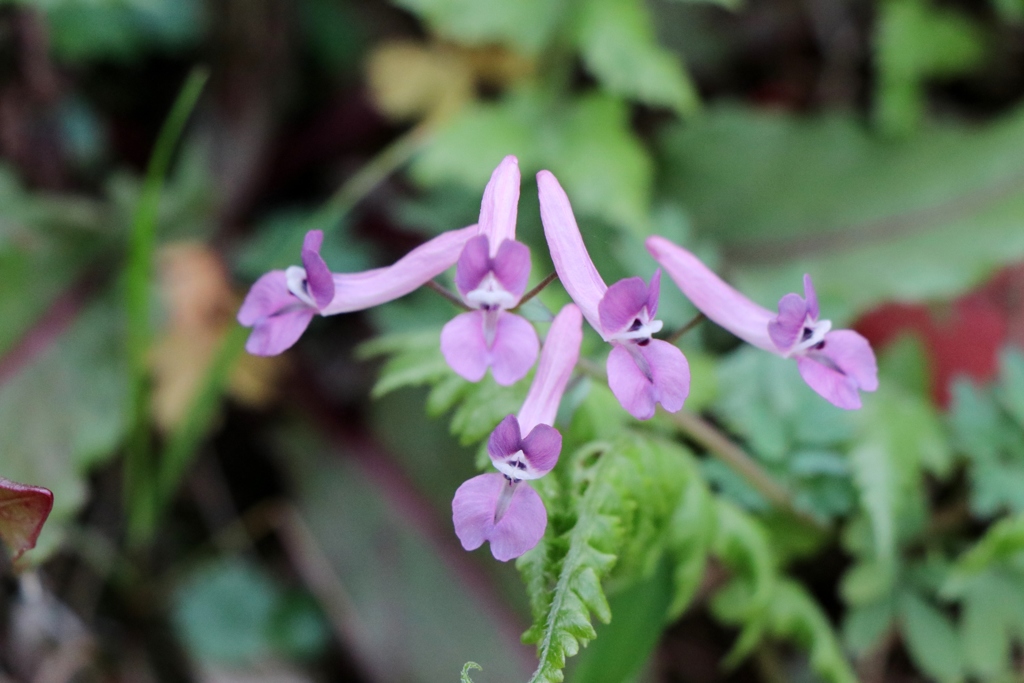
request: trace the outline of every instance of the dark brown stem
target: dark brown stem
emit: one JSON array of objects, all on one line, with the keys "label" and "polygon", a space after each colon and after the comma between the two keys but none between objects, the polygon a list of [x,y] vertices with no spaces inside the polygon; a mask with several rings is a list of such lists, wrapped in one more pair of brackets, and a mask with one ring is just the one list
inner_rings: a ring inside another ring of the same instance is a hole
[{"label": "dark brown stem", "polygon": [[467,311],[471,310],[464,302],[449,291],[448,289],[434,281],[428,281],[426,284],[427,287],[439,294],[461,310]]},{"label": "dark brown stem", "polygon": [[664,339],[667,342],[674,345],[681,337],[707,319],[705,315],[700,312],[695,316],[681,328]]},{"label": "dark brown stem", "polygon": [[525,294],[520,301],[516,308],[517,309],[540,293],[545,288],[558,277],[557,272],[552,272],[537,285]]}]

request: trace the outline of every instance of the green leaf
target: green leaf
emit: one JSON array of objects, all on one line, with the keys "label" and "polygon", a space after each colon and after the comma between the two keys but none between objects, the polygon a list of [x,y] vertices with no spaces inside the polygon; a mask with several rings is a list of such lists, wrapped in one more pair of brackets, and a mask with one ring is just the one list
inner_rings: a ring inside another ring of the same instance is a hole
[{"label": "green leaf", "polygon": [[947,9],[939,9],[926,0],[886,0],[880,4],[880,14],[875,44],[878,73],[876,100],[876,117],[883,130],[892,133],[906,133],[916,127],[923,117],[925,93],[923,87],[924,80],[936,77],[948,77],[966,72],[978,65],[984,55],[985,40],[978,27],[964,15]]},{"label": "green leaf", "polygon": [[673,620],[680,616],[691,602],[702,582],[709,554],[717,532],[717,512],[714,500],[700,476],[690,476],[670,524],[667,552],[674,563],[673,574],[673,589],[667,612],[667,620]]},{"label": "green leaf", "polygon": [[260,567],[241,560],[230,560],[208,566],[192,574],[176,591],[173,618],[178,632],[194,656],[203,661],[237,665],[253,663],[266,656],[271,649],[270,628],[275,607],[282,596],[282,588]]},{"label": "green leaf", "polygon": [[680,113],[691,113],[698,105],[698,97],[694,86],[685,73],[679,58],[657,44],[651,17],[644,3],[639,0],[589,0],[581,5],[576,24],[577,38],[584,62],[608,92],[648,104],[669,107]]},{"label": "green leaf", "polygon": [[468,672],[473,669],[482,671],[483,670],[481,666],[475,662],[469,661],[463,667],[460,678],[461,683],[473,683]]},{"label": "green leaf", "polygon": [[933,126],[908,139],[892,140],[871,135],[855,118],[832,115],[811,118],[724,108],[710,112],[673,130],[661,143],[665,172],[660,196],[681,203],[689,210],[696,238],[713,238],[722,244],[738,288],[772,309],[782,295],[797,290],[803,273],[813,275],[823,315],[838,325],[881,301],[948,298],[983,280],[996,266],[1017,261],[1024,255],[1024,192],[1018,179],[1024,174],[1024,159],[1013,151],[1024,133],[1024,110],[1018,110],[984,127]]},{"label": "green leaf", "polygon": [[1024,431],[1024,354],[1020,350],[1007,347],[1000,355],[1000,377],[997,395],[1001,404],[1016,421],[1018,426]]},{"label": "green leaf", "polygon": [[931,405],[921,398],[901,393],[896,387],[884,387],[867,401],[861,412],[862,434],[849,455],[862,507],[871,522],[876,558],[884,564],[895,560],[897,542],[900,535],[910,535],[920,523],[923,505],[920,481],[921,470],[928,469],[937,472],[947,472],[951,457],[939,419]]},{"label": "green leaf", "polygon": [[914,592],[905,590],[900,597],[899,606],[905,640],[909,654],[920,670],[930,678],[943,682],[963,681],[964,669],[959,638],[949,617]]},{"label": "green leaf", "polygon": [[552,100],[533,90],[521,90],[510,94],[498,103],[478,103],[467,107],[436,134],[413,164],[413,176],[423,184],[433,185],[455,182],[480,193],[496,164],[507,154],[517,154],[524,176],[530,176],[542,169],[551,169],[566,190],[578,218],[592,217],[642,233],[646,233],[653,171],[649,155],[631,130],[628,108],[623,101],[600,94],[590,94],[567,101]]},{"label": "green leaf", "polygon": [[548,43],[564,11],[565,0],[522,0],[515,2],[506,2],[502,0],[394,0],[396,4],[419,15],[439,34],[457,42],[481,45],[496,43],[509,44],[528,54],[536,54]]},{"label": "green leaf", "polygon": [[862,656],[878,647],[892,626],[895,619],[896,609],[895,601],[888,595],[881,599],[870,603],[851,606],[844,615],[842,632],[844,644],[856,655]]},{"label": "green leaf", "polygon": [[671,574],[668,563],[662,562],[659,567],[649,578],[633,584],[609,597],[609,603],[614,619],[606,625],[597,626],[597,638],[579,655],[568,678],[571,683],[621,683],[632,680],[652,653],[665,626],[665,603],[670,598]]},{"label": "green leaf", "polygon": [[[86,499],[86,476],[93,467],[108,460],[121,440],[127,426],[126,368],[121,348],[124,325],[123,313],[112,296],[107,296],[83,310],[69,328],[16,374],[0,385],[0,451],[3,455],[3,474],[11,479],[51,490],[54,495],[54,506],[49,522],[43,529],[33,559],[39,561],[55,549],[67,523],[72,520]],[[85,395],[89,400],[71,400]]]},{"label": "green leaf", "polygon": [[970,577],[998,565],[1015,559],[1019,560],[1024,552],[1024,514],[999,520],[989,528],[981,539],[976,542],[971,548],[961,555],[957,561],[950,579],[950,589],[955,590],[955,586],[963,583]]},{"label": "green leaf", "polygon": [[826,681],[833,683],[856,683],[857,679],[845,656],[830,622],[817,603],[800,584],[785,578],[776,587],[768,611],[768,633],[773,637],[794,642],[809,652],[811,667]]},{"label": "green leaf", "polygon": [[[560,517],[551,522],[544,541],[516,562],[529,589],[535,622],[523,637],[525,642],[537,644],[539,664],[531,680],[535,683],[562,681],[565,661],[596,636],[590,617],[591,613],[607,624],[612,615],[601,584],[618,560],[622,563],[616,570],[617,581],[627,584],[653,572],[658,563],[658,547],[664,547],[668,518],[675,510],[686,476],[685,451],[676,445],[648,439],[628,433],[609,446],[591,445],[579,450],[558,466],[571,474],[571,491],[543,482],[554,478],[549,476],[537,482],[550,510]],[[570,525],[563,531],[551,531],[563,524]]]},{"label": "green leaf", "polygon": [[449,377],[453,374],[441,354],[439,344],[439,331],[435,329],[427,329],[414,332],[393,334],[377,338],[361,345],[357,350],[356,356],[362,360],[388,356],[370,396],[380,398],[400,388],[434,384]]}]

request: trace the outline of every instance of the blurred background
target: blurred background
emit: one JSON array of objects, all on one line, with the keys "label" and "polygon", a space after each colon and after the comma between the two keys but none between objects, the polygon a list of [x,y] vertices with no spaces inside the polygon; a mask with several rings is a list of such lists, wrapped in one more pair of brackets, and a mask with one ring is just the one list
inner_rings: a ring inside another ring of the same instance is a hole
[{"label": "blurred background", "polygon": [[[536,651],[519,640],[532,621],[526,590],[514,566],[462,550],[450,526],[450,496],[474,472],[480,439],[523,398],[487,382],[473,395],[450,376],[436,350],[436,334],[454,309],[430,290],[370,311],[315,320],[296,348],[275,359],[248,357],[234,316],[248,286],[266,270],[296,264],[305,230],[325,229],[324,257],[334,272],[386,265],[434,234],[475,223],[484,184],[504,154],[517,154],[524,176],[518,235],[533,248],[535,282],[551,271],[539,220],[534,172],[550,168],[567,189],[590,249],[606,280],[654,271],[642,238],[657,233],[690,247],[750,297],[769,307],[811,272],[828,319],[866,334],[880,356],[882,389],[856,415],[832,409],[802,385],[792,365],[763,357],[707,322],[682,341],[695,377],[688,408],[720,426],[827,532],[796,531],[750,483],[689,441],[706,484],[757,521],[751,542],[765,572],[784,572],[817,607],[812,619],[790,629],[780,601],[765,641],[740,662],[725,661],[742,624],[712,595],[730,570],[701,563],[690,608],[666,617],[668,569],[607,584],[614,619],[566,670],[572,683],[757,681],[1015,681],[1024,674],[1024,130],[1024,1],[1002,0],[5,0],[0,12],[0,476],[53,490],[56,505],[35,549],[4,567],[0,615],[0,681],[454,681],[466,660],[481,663],[476,682],[528,680]],[[695,312],[666,279],[660,311],[668,329],[680,328]],[[842,662],[822,666],[819,636],[837,643]],[[556,283],[541,298],[553,310],[566,298]]]}]

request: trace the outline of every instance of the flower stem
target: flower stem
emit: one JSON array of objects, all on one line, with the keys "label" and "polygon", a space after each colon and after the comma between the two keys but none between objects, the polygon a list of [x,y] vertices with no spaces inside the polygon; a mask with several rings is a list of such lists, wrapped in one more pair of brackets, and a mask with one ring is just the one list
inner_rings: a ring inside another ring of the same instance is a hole
[{"label": "flower stem", "polygon": [[426,286],[446,299],[461,310],[468,311],[473,310],[460,299],[443,286],[435,281],[431,280],[426,283]]},{"label": "flower stem", "polygon": [[686,410],[682,410],[669,416],[683,434],[721,460],[742,477],[754,488],[771,503],[817,530],[826,531],[827,527],[814,517],[792,505],[792,493],[773,478],[753,458],[715,427],[698,415]]},{"label": "flower stem", "polygon": [[521,299],[519,303],[516,307],[517,309],[524,304],[539,294],[544,289],[556,279],[558,278],[557,272],[552,272],[537,285],[525,294]]},{"label": "flower stem", "polygon": [[706,317],[703,313],[699,313],[695,316],[681,328],[664,339],[667,342],[674,345],[680,338],[704,321]]}]

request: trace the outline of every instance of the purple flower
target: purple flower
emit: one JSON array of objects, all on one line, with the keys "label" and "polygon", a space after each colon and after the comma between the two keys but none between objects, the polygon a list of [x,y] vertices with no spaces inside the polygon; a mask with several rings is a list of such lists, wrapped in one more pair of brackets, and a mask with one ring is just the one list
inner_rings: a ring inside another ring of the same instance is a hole
[{"label": "purple flower", "polygon": [[540,478],[556,466],[563,438],[552,426],[560,401],[578,359],[582,333],[582,317],[576,305],[567,304],[554,320],[548,334],[533,383],[518,416],[508,415],[495,429],[488,440],[487,449],[492,462],[500,473],[483,474],[466,481],[457,490],[452,503],[453,520],[457,536],[466,550],[474,550],[489,540],[494,558],[504,561],[520,556],[535,546],[543,535],[547,521],[546,511],[538,493],[523,481]]},{"label": "purple flower", "polygon": [[398,298],[413,291],[452,266],[459,257],[467,241],[479,232],[478,226],[475,225],[444,233],[419,246],[390,266],[357,273],[332,274],[319,253],[324,234],[318,230],[309,231],[305,237],[302,253],[302,267],[295,266],[266,273],[255,282],[244,300],[237,317],[241,325],[254,328],[245,347],[253,355],[270,356],[282,353],[296,342],[316,314],[329,315],[366,309]]},{"label": "purple flower", "polygon": [[655,236],[646,241],[648,250],[696,307],[710,319],[749,343],[779,356],[796,359],[801,376],[811,388],[836,406],[846,409],[856,409],[862,406],[859,391],[875,391],[878,385],[876,360],[868,341],[853,330],[831,330],[831,321],[819,319],[819,306],[810,276],[804,275],[804,298],[792,292],[781,298],[777,315],[746,298],[723,281],[690,252],[661,237]]},{"label": "purple flower", "polygon": [[528,247],[514,240],[519,195],[520,175],[517,158],[507,155],[494,171],[484,193],[479,220],[480,234],[467,242],[457,264],[455,283],[464,301],[473,311],[458,315],[443,328],[441,335],[441,350],[447,362],[459,375],[470,381],[479,381],[490,367],[496,383],[510,386],[526,375],[536,359],[540,344],[533,326],[523,317],[506,312],[518,304],[525,290],[530,272],[530,255]]},{"label": "purple flower", "polygon": [[547,170],[537,174],[542,220],[546,237],[559,278],[590,324],[613,347],[606,363],[609,387],[624,408],[637,419],[653,418],[657,402],[670,412],[680,411],[689,392],[690,377],[689,366],[682,352],[672,344],[651,337],[663,327],[661,321],[655,319],[660,287],[660,271],[655,271],[648,286],[640,277],[627,278],[608,287],[597,271],[587,252],[566,195],[555,177]]}]

